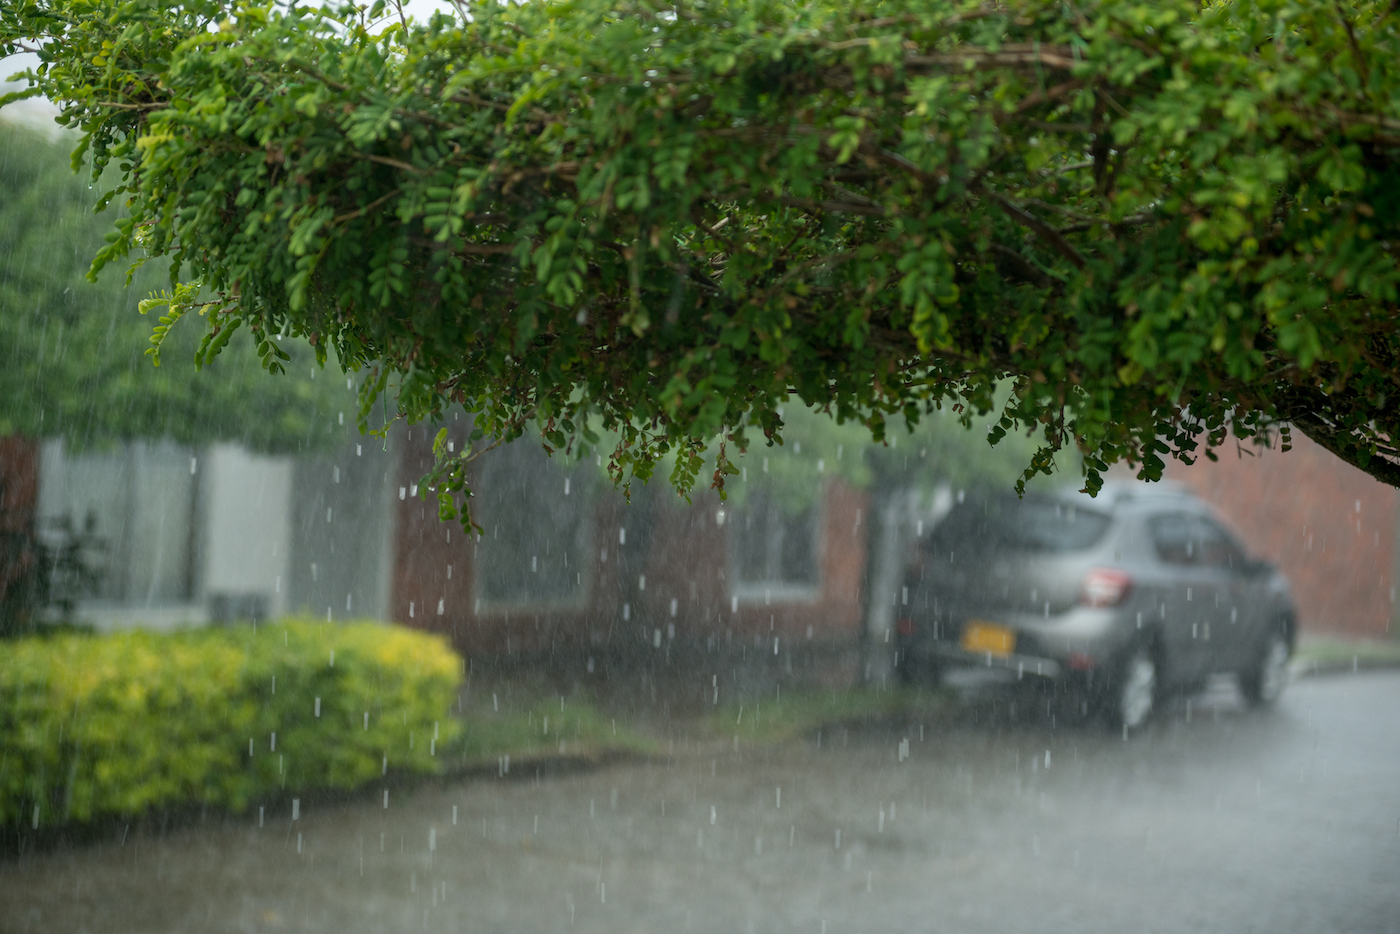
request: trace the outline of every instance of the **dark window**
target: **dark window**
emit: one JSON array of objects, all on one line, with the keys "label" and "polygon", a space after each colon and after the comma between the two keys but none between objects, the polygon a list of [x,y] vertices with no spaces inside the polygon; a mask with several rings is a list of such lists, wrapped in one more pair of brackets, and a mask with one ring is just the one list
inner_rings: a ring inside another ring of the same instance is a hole
[{"label": "dark window", "polygon": [[955,550],[974,552],[985,550],[1010,550],[1044,553],[1058,553],[1078,551],[1091,547],[1100,541],[1111,523],[1110,517],[1097,511],[1055,499],[1028,498],[1021,500],[1006,498],[960,504],[935,528],[926,547],[931,553],[940,554]]},{"label": "dark window", "polygon": [[736,579],[741,586],[814,587],[818,582],[818,553],[817,510],[814,506],[789,510],[762,493],[753,493],[734,514],[733,551]]},{"label": "dark window", "polygon": [[1200,563],[1200,527],[1194,516],[1184,513],[1174,513],[1155,517],[1150,520],[1149,525],[1153,541],[1158,557],[1165,563],[1176,565],[1194,565]]},{"label": "dark window", "polygon": [[561,457],[548,457],[537,442],[527,438],[482,456],[478,487],[482,496],[477,507],[485,539],[476,550],[477,562],[476,595],[484,605],[545,605],[574,604],[583,600],[589,580],[592,495],[591,474],[587,467],[566,468]]},{"label": "dark window", "polygon": [[1200,563],[1207,566],[1239,570],[1244,568],[1246,560],[1244,551],[1227,531],[1218,523],[1211,519],[1203,517],[1198,520],[1201,529],[1200,538]]}]

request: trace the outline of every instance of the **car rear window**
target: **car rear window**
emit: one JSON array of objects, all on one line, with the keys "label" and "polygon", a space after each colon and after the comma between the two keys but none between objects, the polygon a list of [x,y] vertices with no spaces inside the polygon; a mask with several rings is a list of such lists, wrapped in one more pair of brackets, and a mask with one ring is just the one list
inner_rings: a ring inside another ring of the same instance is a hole
[{"label": "car rear window", "polygon": [[1028,498],[1020,500],[1002,498],[957,505],[932,532],[925,548],[935,553],[992,550],[1011,550],[1040,553],[1072,552],[1091,547],[1101,540],[1111,522],[1110,517],[1100,512],[1057,500]]}]

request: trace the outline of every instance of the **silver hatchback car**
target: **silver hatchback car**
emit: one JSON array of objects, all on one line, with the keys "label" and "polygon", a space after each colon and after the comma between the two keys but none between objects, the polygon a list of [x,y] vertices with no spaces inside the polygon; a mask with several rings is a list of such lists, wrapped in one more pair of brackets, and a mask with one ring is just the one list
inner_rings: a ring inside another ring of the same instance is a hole
[{"label": "silver hatchback car", "polygon": [[1118,727],[1132,730],[1146,722],[1168,692],[1193,690],[1215,672],[1237,673],[1242,694],[1253,703],[1271,703],[1282,692],[1295,639],[1296,615],[1286,579],[1271,564],[1251,559],[1205,503],[1174,485],[1109,484],[1095,499],[1071,490],[1052,495],[971,499],[954,507],[917,545],[902,590],[897,626],[897,668],[908,681],[936,678],[951,665],[975,665],[1014,670],[1018,677],[1044,679],[1071,690]]}]

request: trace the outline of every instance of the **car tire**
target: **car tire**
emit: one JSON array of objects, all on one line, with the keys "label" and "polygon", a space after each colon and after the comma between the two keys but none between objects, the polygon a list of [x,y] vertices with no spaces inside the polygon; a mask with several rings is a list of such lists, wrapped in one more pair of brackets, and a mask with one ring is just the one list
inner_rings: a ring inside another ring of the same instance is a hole
[{"label": "car tire", "polygon": [[1158,709],[1165,677],[1159,654],[1150,642],[1143,641],[1135,644],[1123,655],[1101,697],[1102,710],[1109,725],[1115,729],[1122,729],[1125,734],[1138,730],[1147,724]]},{"label": "car tire", "polygon": [[1250,664],[1239,673],[1239,682],[1242,694],[1248,703],[1254,706],[1269,706],[1279,699],[1288,682],[1288,667],[1292,649],[1286,623],[1280,622],[1270,628],[1260,640]]}]

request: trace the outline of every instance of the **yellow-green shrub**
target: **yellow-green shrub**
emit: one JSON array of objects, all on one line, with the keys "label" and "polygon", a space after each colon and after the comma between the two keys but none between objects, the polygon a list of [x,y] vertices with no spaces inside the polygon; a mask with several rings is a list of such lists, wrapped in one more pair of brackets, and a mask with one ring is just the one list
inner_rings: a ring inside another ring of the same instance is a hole
[{"label": "yellow-green shrub", "polygon": [[147,632],[23,639],[0,643],[0,823],[30,822],[52,823],[140,813],[158,807],[205,803],[240,811],[252,799],[280,791],[354,787],[380,775],[384,767],[425,774],[440,770],[442,748],[456,739],[461,727],[450,715],[463,664],[441,637],[376,623],[342,624],[286,622],[161,634]]}]

